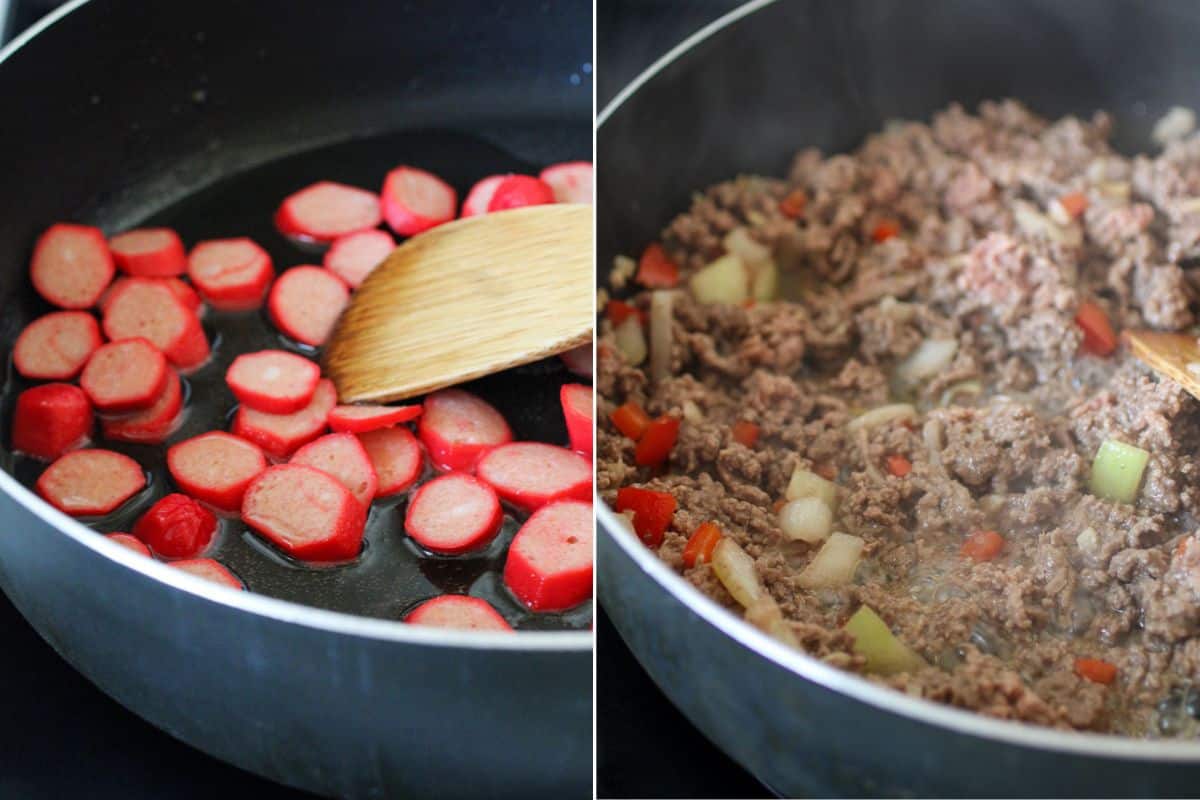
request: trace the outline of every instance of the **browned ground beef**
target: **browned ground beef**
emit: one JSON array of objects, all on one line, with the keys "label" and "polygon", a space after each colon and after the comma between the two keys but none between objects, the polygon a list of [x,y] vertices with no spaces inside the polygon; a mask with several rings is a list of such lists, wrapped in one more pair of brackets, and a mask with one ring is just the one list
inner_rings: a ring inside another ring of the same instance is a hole
[{"label": "browned ground beef", "polygon": [[[983,103],[975,116],[954,105],[925,123],[891,124],[848,156],[801,150],[786,178],[741,177],[708,189],[663,230],[661,242],[685,278],[674,302],[670,376],[657,382],[624,361],[606,321],[599,347],[598,486],[606,501],[627,484],[672,492],[679,502],[659,556],[719,603],[737,607],[706,563],[685,570],[682,548],[699,523],[712,519],[755,560],[757,571],[806,651],[849,669],[863,669],[841,625],[860,604],[869,604],[930,666],[885,680],[902,691],[995,716],[1055,726],[1143,735],[1196,735],[1200,676],[1200,541],[1194,535],[1200,503],[1196,454],[1200,439],[1200,406],[1175,383],[1159,379],[1121,349],[1107,359],[1082,353],[1074,314],[1083,299],[1103,306],[1115,327],[1192,328],[1200,243],[1200,135],[1170,144],[1161,155],[1126,158],[1109,148],[1107,115],[1046,121],[1014,101]],[[813,592],[796,581],[817,548],[783,538],[775,509],[796,466],[836,471],[840,497],[835,528],[866,539],[866,552],[851,585]],[[723,236],[738,226],[769,247],[783,272],[782,300],[750,305],[700,305],[686,292],[687,277],[723,253]],[[953,363],[907,395],[921,413],[915,425],[883,424],[859,440],[845,424],[863,410],[898,400],[890,379],[895,365],[930,337],[958,340]],[[1147,449],[1152,457],[1136,504],[1121,505],[1088,494],[1088,473],[1098,446],[1108,436]],[[684,420],[666,468],[637,467],[632,444],[608,420],[614,408],[628,400]],[[964,537],[976,530],[998,530],[1007,542],[999,558],[978,564],[959,554]],[[1048,230],[1041,222],[1056,197],[1082,191],[1090,201],[1081,219]],[[1119,669],[1109,687],[1076,676],[1076,657],[1104,659]],[[740,419],[758,424],[762,436],[752,449],[735,442],[730,429]],[[781,213],[779,200],[795,189],[803,189],[808,205],[796,221]],[[901,235],[877,244],[870,234],[884,217],[900,222]],[[883,466],[892,453],[911,460],[911,474],[894,478]],[[948,386],[978,380],[984,391],[941,400]],[[626,299],[647,309],[649,292]]]}]

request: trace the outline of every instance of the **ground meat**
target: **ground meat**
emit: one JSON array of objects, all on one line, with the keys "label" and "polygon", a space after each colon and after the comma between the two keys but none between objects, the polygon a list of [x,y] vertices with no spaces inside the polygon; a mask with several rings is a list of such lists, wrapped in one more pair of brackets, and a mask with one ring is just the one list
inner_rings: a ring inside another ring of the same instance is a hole
[{"label": "ground meat", "polygon": [[[684,290],[674,302],[669,375],[656,381],[624,359],[606,322],[598,348],[597,483],[609,503],[622,485],[671,492],[678,505],[658,555],[719,604],[743,612],[706,562],[685,569],[682,550],[700,523],[712,521],[746,552],[800,648],[838,667],[865,673],[867,661],[841,626],[860,605],[871,606],[926,665],[901,674],[871,677],[910,694],[997,717],[1056,727],[1147,735],[1181,735],[1163,710],[1200,682],[1200,466],[1200,405],[1177,384],[1158,378],[1122,349],[1106,359],[1084,353],[1075,314],[1085,299],[1102,307],[1115,325],[1181,330],[1195,323],[1200,251],[1200,133],[1172,143],[1157,157],[1117,155],[1106,142],[1113,123],[1106,114],[1047,121],[1016,101],[983,102],[975,115],[955,104],[929,123],[891,123],[852,153],[824,156],[812,147],[797,153],[785,178],[745,176],[705,189],[663,232],[661,241],[686,278],[725,253],[725,238],[738,227],[767,248],[779,270],[779,298],[735,305],[698,303]],[[802,576],[821,545],[787,539],[777,513],[797,468],[834,481],[833,529],[861,538],[864,552],[851,583],[814,589]],[[1106,438],[1141,447],[1151,454],[1135,503],[1116,503],[1089,493],[1089,466]],[[636,466],[633,443],[613,427],[607,415],[624,401],[682,421],[666,465]],[[1117,666],[1117,679],[1107,687],[1076,674],[1079,658],[1099,658]],[[1000,554],[976,562],[967,544],[987,530],[1002,535]],[[914,381],[911,371],[933,338],[954,346]],[[915,413],[865,425],[859,415],[895,403],[913,403]],[[1088,204],[1080,218],[1064,216],[1060,197],[1081,192]],[[802,191],[807,203],[797,219],[782,213],[780,199]],[[732,434],[736,423],[757,425],[758,439],[749,447]],[[883,221],[899,225],[899,235],[876,242]],[[625,298],[645,310],[645,294]]]}]

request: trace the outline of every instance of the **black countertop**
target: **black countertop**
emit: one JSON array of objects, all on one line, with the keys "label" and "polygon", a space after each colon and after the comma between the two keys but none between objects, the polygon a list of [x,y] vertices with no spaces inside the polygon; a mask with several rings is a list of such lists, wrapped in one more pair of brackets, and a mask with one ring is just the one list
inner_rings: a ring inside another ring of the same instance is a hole
[{"label": "black countertop", "polygon": [[[599,798],[646,797],[669,798],[770,797],[769,791],[717,749],[675,709],[639,665],[603,612],[597,615],[597,790]],[[683,38],[741,3],[733,0],[597,0],[597,109],[601,109],[630,81]]]}]

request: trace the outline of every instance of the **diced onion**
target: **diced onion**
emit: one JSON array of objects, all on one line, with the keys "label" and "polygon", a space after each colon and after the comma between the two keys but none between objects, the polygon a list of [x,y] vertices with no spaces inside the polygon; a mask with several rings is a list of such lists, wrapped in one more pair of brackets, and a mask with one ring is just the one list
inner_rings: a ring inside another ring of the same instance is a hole
[{"label": "diced onion", "polygon": [[710,263],[692,276],[690,283],[691,291],[699,302],[707,304],[719,303],[740,304],[749,299],[749,290],[747,272],[740,259],[736,255],[728,254]]},{"label": "diced onion", "polygon": [[864,657],[866,670],[872,674],[887,675],[914,671],[926,665],[922,658],[891,632],[887,625],[869,606],[862,605],[842,628],[854,637],[853,651]]},{"label": "diced onion", "polygon": [[703,412],[695,402],[689,399],[684,401],[682,405],[682,414],[684,419],[692,423],[700,423],[704,421],[705,417]]},{"label": "diced onion", "polygon": [[1018,227],[1027,235],[1034,237],[1042,237],[1057,243],[1074,246],[1082,245],[1082,232],[1074,226],[1060,226],[1030,203],[1018,200],[1014,202],[1013,207],[1014,219]]},{"label": "diced onion", "polygon": [[779,511],[780,526],[787,539],[816,543],[827,539],[832,531],[833,517],[831,509],[823,500],[817,497],[806,497],[785,503]]},{"label": "diced onion", "polygon": [[736,256],[746,265],[755,266],[770,260],[772,255],[770,249],[753,239],[746,228],[738,227],[730,231],[723,240],[723,246],[727,252]]},{"label": "diced onion", "polygon": [[776,299],[778,295],[779,283],[779,271],[776,264],[772,259],[753,266],[754,275],[753,280],[752,293],[754,300],[762,302],[768,302]]},{"label": "diced onion", "polygon": [[712,568],[718,579],[734,599],[745,608],[750,608],[765,595],[765,591],[759,579],[754,561],[741,547],[728,536],[723,536],[714,548],[711,563]]},{"label": "diced onion", "polygon": [[820,499],[832,510],[837,510],[837,485],[815,473],[802,467],[798,466],[794,470],[785,493],[786,498],[790,501],[812,497]]},{"label": "diced onion", "polygon": [[841,586],[852,581],[865,544],[862,538],[835,531],[825,542],[819,552],[798,576],[797,581],[803,588],[814,589]]},{"label": "diced onion", "polygon": [[1089,554],[1093,554],[1097,552],[1099,548],[1099,541],[1097,532],[1091,526],[1083,530],[1076,538],[1076,543],[1079,549],[1084,552]]},{"label": "diced onion", "polygon": [[650,359],[650,372],[651,380],[657,383],[667,377],[670,370],[673,318],[673,294],[665,289],[652,292],[650,306],[650,345],[649,349]]},{"label": "diced onion", "polygon": [[866,412],[851,420],[846,427],[851,431],[869,430],[884,424],[900,420],[915,420],[917,416],[914,406],[907,403],[897,403],[877,407]]},{"label": "diced onion", "polygon": [[895,367],[894,378],[904,386],[915,386],[944,371],[952,362],[958,350],[958,341],[954,339],[924,339],[911,354]]},{"label": "diced onion", "polygon": [[627,363],[633,366],[640,364],[647,356],[647,346],[641,324],[636,316],[630,316],[614,329],[615,344],[623,355]]},{"label": "diced onion", "polygon": [[942,408],[951,404],[957,395],[962,394],[978,395],[982,393],[983,388],[981,382],[977,380],[968,380],[954,384],[949,387],[942,393],[939,404]]},{"label": "diced onion", "polygon": [[745,617],[746,621],[783,643],[793,647],[798,647],[799,643],[792,628],[787,622],[774,598],[764,592],[762,597],[745,611]]},{"label": "diced onion", "polygon": [[621,255],[616,255],[613,261],[613,267],[610,273],[610,284],[616,289],[622,289],[634,275],[637,269],[637,262],[629,256]]},{"label": "diced onion", "polygon": [[1150,454],[1141,448],[1112,439],[1107,439],[1102,443],[1092,464],[1089,486],[1094,495],[1121,503],[1132,503],[1136,500],[1142,479]]},{"label": "diced onion", "polygon": [[1180,106],[1173,106],[1155,123],[1152,133],[1152,138],[1161,145],[1165,145],[1170,142],[1185,137],[1195,128],[1196,122],[1195,114],[1191,109]]},{"label": "diced onion", "polygon": [[1095,186],[1098,192],[1108,198],[1120,201],[1127,202],[1130,200],[1132,191],[1131,184],[1126,181],[1105,181]]}]

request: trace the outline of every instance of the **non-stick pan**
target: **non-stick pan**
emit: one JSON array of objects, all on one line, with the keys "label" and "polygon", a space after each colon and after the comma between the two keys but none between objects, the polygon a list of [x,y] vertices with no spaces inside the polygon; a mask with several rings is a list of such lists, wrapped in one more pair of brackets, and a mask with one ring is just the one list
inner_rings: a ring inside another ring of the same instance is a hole
[{"label": "non-stick pan", "polygon": [[[136,0],[73,2],[0,51],[0,96],[7,110],[0,131],[4,164],[0,208],[0,358],[5,365],[16,332],[44,308],[29,289],[26,267],[34,238],[50,222],[67,219],[99,225],[110,233],[173,212],[198,235],[237,235],[238,220],[257,231],[272,209],[255,192],[282,182],[279,164],[313,164],[302,155],[319,149],[327,175],[295,175],[298,186],[321,177],[362,181],[406,160],[441,161],[461,186],[471,169],[498,162],[529,167],[590,156],[590,3],[368,2],[209,0],[203,3],[149,3]],[[324,608],[216,586],[126,551],[45,504],[6,471],[0,473],[0,586],[47,641],[108,694],[169,733],[213,755],[286,784],[337,797],[586,796],[591,785],[591,635],[586,629],[474,635],[402,625],[397,608],[373,607],[373,618],[330,610],[355,607],[336,591],[313,600]],[[555,361],[479,384],[508,414],[519,436],[566,439],[551,403],[521,399],[551,394],[567,377]],[[394,144],[372,167],[346,141]],[[271,239],[279,266],[311,260]],[[213,211],[199,220],[185,212],[193,195]],[[242,194],[223,189],[237,175],[253,175]],[[384,597],[393,590],[384,574],[367,587]],[[284,582],[266,582],[269,593],[288,596]],[[587,627],[578,616],[559,627]]]},{"label": "non-stick pan", "polygon": [[[962,0],[951,3],[908,0],[778,1],[750,2],[669,52],[603,111],[599,119],[598,248],[602,275],[616,253],[636,252],[687,205],[690,191],[740,173],[784,174],[793,151],[814,144],[829,153],[849,149],[891,118],[924,119],[954,100],[973,108],[980,99],[1013,96],[1049,116],[1105,109],[1115,112],[1117,147],[1146,151],[1152,122],[1173,105],[1200,106],[1200,7],[1190,3],[1072,2]],[[599,501],[598,592],[603,607],[655,682],[705,735],[774,790],[784,795],[1121,796],[1194,795],[1200,778],[1200,742],[1139,740],[1047,730],[983,717],[904,696],[824,664],[769,639],[703,596],[654,557]]]}]

